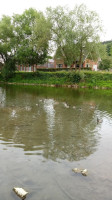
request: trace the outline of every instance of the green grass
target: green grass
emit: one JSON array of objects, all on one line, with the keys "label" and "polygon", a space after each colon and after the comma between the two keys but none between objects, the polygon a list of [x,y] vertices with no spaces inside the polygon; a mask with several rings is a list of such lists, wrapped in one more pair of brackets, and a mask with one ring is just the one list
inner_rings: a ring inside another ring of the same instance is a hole
[{"label": "green grass", "polygon": [[[108,72],[101,72],[83,71],[66,71],[62,70],[64,71],[46,72],[41,71],[33,72],[17,72],[13,77],[8,80],[8,82],[15,83],[23,83],[34,84],[38,84],[57,85],[72,85],[77,84],[81,87],[83,86],[92,88],[98,86],[99,88],[103,88],[112,89],[112,73]],[[1,74],[0,75],[0,81],[3,81]]]}]

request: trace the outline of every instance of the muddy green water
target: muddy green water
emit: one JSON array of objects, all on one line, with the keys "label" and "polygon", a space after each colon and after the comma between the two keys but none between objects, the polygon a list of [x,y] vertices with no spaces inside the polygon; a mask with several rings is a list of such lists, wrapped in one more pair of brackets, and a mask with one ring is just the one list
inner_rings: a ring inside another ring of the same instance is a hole
[{"label": "muddy green water", "polygon": [[[19,199],[12,190],[12,188],[17,186],[26,189],[29,193],[26,199],[37,200],[101,200],[112,200],[112,91],[79,90],[58,88],[31,87],[29,86],[0,86],[0,200],[17,200]],[[72,168],[76,167],[81,168],[87,168],[89,173],[87,177],[72,172]],[[97,124],[97,118],[101,120],[101,122]]]}]

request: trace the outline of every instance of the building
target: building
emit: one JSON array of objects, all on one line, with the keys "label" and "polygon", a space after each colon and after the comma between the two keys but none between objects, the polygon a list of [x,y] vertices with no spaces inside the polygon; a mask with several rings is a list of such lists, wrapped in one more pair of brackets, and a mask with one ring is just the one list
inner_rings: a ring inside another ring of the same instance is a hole
[{"label": "building", "polygon": [[89,59],[85,59],[83,63],[83,67],[86,68],[91,68],[93,72],[94,71],[97,71],[98,69],[99,61],[94,61]]},{"label": "building", "polygon": [[[54,59],[56,60],[50,59],[49,61],[44,64],[40,65],[39,64],[37,65],[18,65],[17,68],[18,71],[33,72],[34,72],[38,69],[44,69],[59,68],[71,68],[69,67],[75,68],[76,65],[77,69],[79,65],[78,66],[78,62],[77,61],[75,65],[74,64],[71,66],[65,66],[63,60],[59,59]],[[98,67],[99,61],[94,61],[89,59],[85,59],[82,65],[82,68],[91,68],[91,70],[96,71],[98,70]]]}]

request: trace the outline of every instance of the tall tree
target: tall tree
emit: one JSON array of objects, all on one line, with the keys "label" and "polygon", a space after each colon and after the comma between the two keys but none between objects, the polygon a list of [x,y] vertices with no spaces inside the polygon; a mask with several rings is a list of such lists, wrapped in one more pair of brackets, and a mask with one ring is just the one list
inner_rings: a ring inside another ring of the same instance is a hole
[{"label": "tall tree", "polygon": [[54,42],[58,51],[58,55],[59,55],[59,51],[63,59],[68,64],[73,63],[77,58],[79,61],[80,68],[84,59],[91,53],[91,55],[94,51],[96,45],[100,40],[99,34],[101,30],[101,24],[98,16],[96,12],[90,11],[86,8],[86,6],[82,4],[83,5],[77,6],[71,11],[65,8],[59,7],[52,9],[51,8],[47,9],[48,17],[51,21],[52,27],[52,39]]},{"label": "tall tree", "polygon": [[[23,11],[25,12],[21,15],[16,15],[12,18],[14,18],[14,23],[16,39],[19,42],[15,43],[17,44],[16,49],[16,57],[18,61],[18,63],[23,64],[38,64],[45,62],[47,55],[48,45],[47,47],[48,40],[44,40],[44,36],[46,35],[46,28],[42,22],[45,21],[45,18],[43,14],[44,13],[38,12],[34,9],[30,8],[29,10]],[[39,25],[39,29],[37,30],[35,35],[35,30],[37,26],[38,23]],[[44,32],[43,35],[39,34],[39,33],[43,31],[43,26],[44,28]],[[36,33],[38,36],[35,37]],[[43,39],[43,43],[41,42]],[[36,43],[36,45],[34,44]],[[35,40],[35,43],[34,42]]]},{"label": "tall tree", "polygon": [[49,20],[42,14],[44,13],[39,13],[38,18],[37,16],[34,24],[34,25],[32,29],[31,45],[33,48],[33,50],[37,51],[39,56],[43,58],[41,59],[40,63],[44,63],[49,56],[48,56],[50,48],[49,47],[49,43],[51,39],[51,24]]},{"label": "tall tree", "polygon": [[3,16],[0,22],[0,54],[2,58],[4,63],[9,59],[9,57],[13,56],[14,52],[13,53],[14,47],[14,34],[13,30],[14,30],[13,26],[11,22],[11,17],[5,16]]},{"label": "tall tree", "polygon": [[50,28],[49,24],[47,20],[44,16],[42,12],[38,12],[34,9],[30,8],[29,10],[25,10],[21,15],[16,14],[11,17],[5,16],[4,15],[0,21],[0,58],[2,58],[4,65],[2,73],[7,78],[14,72],[16,68],[16,64],[39,64],[44,63],[46,59],[48,54],[48,50],[50,33]]},{"label": "tall tree", "polygon": [[102,29],[101,23],[99,19],[99,17],[96,12],[88,10],[86,6],[83,4],[79,5],[81,6],[76,6],[72,12],[72,16],[73,16],[75,22],[75,26],[74,29],[76,30],[77,38],[77,47],[79,50],[79,66],[81,67],[83,60],[83,58],[86,58],[91,52],[91,54],[94,53],[95,46],[100,42],[100,33]]},{"label": "tall tree", "polygon": [[14,56],[15,52],[15,42],[14,27],[12,23],[11,17],[7,16],[3,16],[0,22],[0,57],[1,57],[4,64],[4,67],[2,73],[5,79],[6,78],[7,78],[12,75],[15,70],[15,60]]},{"label": "tall tree", "polygon": [[61,57],[66,65],[70,65],[74,61],[74,57],[75,57],[77,53],[76,48],[74,41],[76,36],[75,34],[76,33],[72,31],[74,26],[74,21],[72,20],[70,15],[71,15],[70,11],[66,8],[64,8],[60,6],[59,6],[55,8],[47,8],[47,16],[50,22],[52,27],[51,30],[52,35],[52,39],[51,39],[55,50],[56,52],[55,57]]}]

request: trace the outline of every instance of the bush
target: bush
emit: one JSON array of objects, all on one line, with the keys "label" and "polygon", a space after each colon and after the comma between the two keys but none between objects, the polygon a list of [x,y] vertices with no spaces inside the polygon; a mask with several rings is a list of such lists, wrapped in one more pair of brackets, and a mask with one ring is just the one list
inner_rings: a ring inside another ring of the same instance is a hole
[{"label": "bush", "polygon": [[112,62],[109,58],[107,59],[103,59],[100,64],[99,67],[100,70],[109,70],[112,66]]},{"label": "bush", "polygon": [[59,84],[71,84],[78,83],[82,80],[84,79],[84,73],[81,71],[69,71],[69,72],[62,70],[64,71],[48,72],[39,71],[35,72],[17,72],[15,77],[12,79],[10,79],[10,81],[21,82],[26,81],[27,83],[30,82],[40,83],[41,81],[41,83],[56,84],[54,83]]},{"label": "bush", "polygon": [[16,69],[15,62],[13,59],[8,59],[5,64],[1,71],[1,74],[4,80],[6,81],[10,78],[13,77],[14,73]]},{"label": "bush", "polygon": [[77,72],[72,71],[74,72],[69,72],[68,75],[69,81],[72,83],[78,83],[82,80],[84,80],[84,73],[80,71],[75,71]]},{"label": "bush", "polygon": [[39,71],[35,72],[16,72],[14,76],[8,79],[8,81],[12,82],[23,83],[43,84],[47,84],[52,85],[50,84],[59,85],[68,85],[77,84],[80,86],[85,86],[92,87],[97,86],[101,87],[105,86],[109,88],[112,88],[112,73],[108,72],[104,72],[86,71],[66,71],[62,70],[64,71],[48,72]]}]

